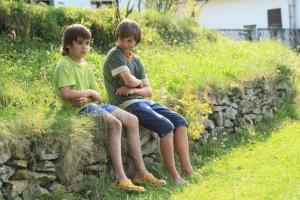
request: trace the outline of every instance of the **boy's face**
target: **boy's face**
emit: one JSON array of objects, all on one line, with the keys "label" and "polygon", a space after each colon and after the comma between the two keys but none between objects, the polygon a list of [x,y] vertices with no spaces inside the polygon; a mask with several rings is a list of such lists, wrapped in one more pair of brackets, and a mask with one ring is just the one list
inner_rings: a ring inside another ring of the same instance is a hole
[{"label": "boy's face", "polygon": [[76,60],[80,60],[85,57],[90,48],[90,39],[87,39],[79,38],[75,41],[73,41],[73,44],[69,46],[68,45],[68,50],[69,56]]},{"label": "boy's face", "polygon": [[133,37],[121,38],[119,37],[116,42],[117,46],[121,48],[126,52],[130,52],[136,45],[136,42]]}]

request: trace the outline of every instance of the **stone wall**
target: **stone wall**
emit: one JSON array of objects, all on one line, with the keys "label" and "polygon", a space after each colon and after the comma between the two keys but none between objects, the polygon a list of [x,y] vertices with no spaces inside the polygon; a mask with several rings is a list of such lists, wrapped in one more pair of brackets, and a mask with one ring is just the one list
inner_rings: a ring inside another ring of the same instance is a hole
[{"label": "stone wall", "polygon": [[213,108],[213,111],[209,118],[204,121],[205,131],[202,135],[202,139],[204,142],[210,137],[214,137],[223,132],[229,133],[234,132],[239,132],[245,129],[252,128],[258,123],[265,119],[272,118],[287,96],[291,95],[293,91],[292,77],[290,73],[278,71],[278,75],[272,79],[267,79],[264,77],[251,81],[246,82],[240,87],[233,87],[225,89],[208,90],[205,95]]},{"label": "stone wall", "polygon": [[[107,134],[103,134],[99,137],[94,137],[93,140],[87,140],[82,150],[81,154],[78,153],[78,149],[74,149],[71,144],[62,143],[52,138],[29,138],[14,145],[0,141],[0,199],[22,199],[26,200],[41,199],[49,199],[54,191],[61,190],[75,191],[80,188],[80,182],[87,176],[93,176],[97,179],[105,173],[112,174],[111,166],[107,157],[106,140],[103,136]],[[145,162],[152,163],[160,160],[158,150],[158,141],[157,134],[143,128],[141,128],[141,139],[142,151]],[[122,152],[124,160],[124,166],[129,174],[132,169],[127,154],[126,140],[124,136],[122,139]]]},{"label": "stone wall", "polygon": [[[94,176],[98,179],[101,174],[111,171],[109,163],[107,158],[105,134],[99,137],[94,137],[93,140],[87,140],[82,150],[74,149],[71,144],[62,143],[50,138],[37,138],[25,139],[17,145],[10,144],[0,141],[0,198],[11,199],[22,199],[26,200],[33,199],[45,199],[57,190],[66,190],[66,187],[81,182],[86,175]],[[270,81],[263,77],[259,79],[247,82],[240,87],[233,87],[225,89],[211,89],[205,95],[213,106],[213,112],[204,123],[206,129],[202,136],[204,142],[210,137],[215,137],[219,134],[224,132],[228,133],[251,127],[265,119],[272,117],[284,100],[287,95],[291,94],[292,90],[291,77],[289,74],[280,74]],[[146,163],[153,163],[161,161],[158,145],[158,139],[156,134],[145,129],[141,128],[141,142],[143,155]],[[126,143],[124,137],[122,144],[123,150],[123,158],[126,158]],[[129,174],[131,170],[128,159],[124,159],[125,167]],[[81,151],[86,151],[81,156],[77,153]]]}]

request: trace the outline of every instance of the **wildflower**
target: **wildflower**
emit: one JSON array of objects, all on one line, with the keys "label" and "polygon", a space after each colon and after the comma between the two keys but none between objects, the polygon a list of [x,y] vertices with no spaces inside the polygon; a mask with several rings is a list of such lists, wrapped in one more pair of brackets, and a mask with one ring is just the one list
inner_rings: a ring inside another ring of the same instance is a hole
[{"label": "wildflower", "polygon": [[221,147],[224,148],[227,146],[222,142],[221,143]]}]

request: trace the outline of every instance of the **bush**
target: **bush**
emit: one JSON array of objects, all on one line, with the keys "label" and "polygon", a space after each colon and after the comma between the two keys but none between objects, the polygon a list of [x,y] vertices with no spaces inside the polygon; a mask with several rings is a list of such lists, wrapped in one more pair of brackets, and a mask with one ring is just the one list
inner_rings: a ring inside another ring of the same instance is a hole
[{"label": "bush", "polygon": [[150,27],[154,28],[164,42],[171,44],[188,43],[197,38],[200,32],[199,26],[198,28],[197,22],[189,18],[183,18],[174,14],[160,13],[154,10],[147,10],[146,12],[142,14],[141,19],[138,20],[141,24],[148,28],[149,27]]},{"label": "bush", "polygon": [[[115,22],[113,9],[85,9],[66,7],[55,8],[43,5],[33,5],[21,3],[13,3],[2,1],[0,1],[0,30],[9,33],[12,29],[16,32],[16,36],[22,40],[30,40],[34,39],[41,40],[45,42],[61,41],[62,34],[66,26],[75,23],[80,23],[86,25],[92,32],[94,45],[105,50],[113,46],[114,40]],[[171,14],[162,14],[154,10],[150,10],[143,13],[135,13],[131,16],[141,24],[146,42],[156,42],[161,39],[161,40],[170,44],[186,43],[196,38],[199,33],[199,29],[197,24],[194,20],[182,18]]]},{"label": "bush", "polygon": [[22,3],[18,3],[0,2],[0,27],[3,32],[9,32],[13,29],[16,33],[18,39],[25,40],[30,40],[34,39],[41,40],[45,42],[51,42],[56,41],[60,43],[63,31],[69,25],[75,23],[80,23],[85,25],[91,29],[95,45],[99,47],[110,47],[114,40],[114,27],[115,27],[112,10],[100,10],[69,8],[57,8],[40,5],[30,5]]}]

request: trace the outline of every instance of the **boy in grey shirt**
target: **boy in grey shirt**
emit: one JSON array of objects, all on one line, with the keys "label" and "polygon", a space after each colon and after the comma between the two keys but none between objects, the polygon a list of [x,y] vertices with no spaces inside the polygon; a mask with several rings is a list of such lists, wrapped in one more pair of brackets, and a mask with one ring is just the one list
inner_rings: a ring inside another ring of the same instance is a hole
[{"label": "boy in grey shirt", "polygon": [[[118,26],[116,32],[116,47],[110,50],[105,61],[103,71],[105,85],[110,103],[118,106],[137,116],[140,123],[142,125],[146,128],[155,132],[160,136],[160,147],[163,158],[166,165],[169,176],[179,184],[186,184],[187,182],[181,175],[186,176],[198,174],[192,168],[189,156],[189,148],[187,132],[187,122],[182,116],[166,107],[152,101],[146,100],[145,97],[151,97],[152,91],[150,86],[142,64],[139,58],[132,54],[131,50],[141,41],[141,30],[138,24],[134,21],[125,18]],[[174,158],[174,145],[179,157],[182,168],[182,172],[180,176],[176,169]]]}]

